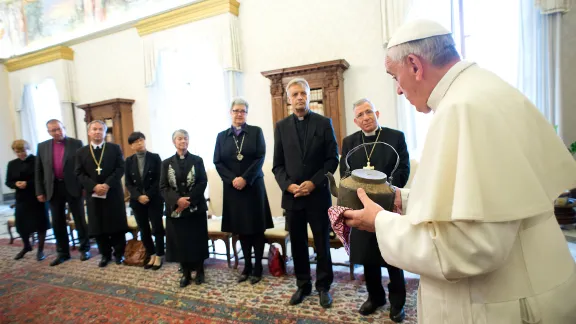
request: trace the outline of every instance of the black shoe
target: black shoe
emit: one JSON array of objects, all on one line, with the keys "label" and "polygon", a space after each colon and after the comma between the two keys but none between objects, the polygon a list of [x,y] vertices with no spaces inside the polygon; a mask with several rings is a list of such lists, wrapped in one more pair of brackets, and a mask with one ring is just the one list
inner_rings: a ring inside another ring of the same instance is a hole
[{"label": "black shoe", "polygon": [[124,262],[125,258],[122,256],[120,257],[115,257],[115,263],[118,265],[122,265]]},{"label": "black shoe", "polygon": [[192,279],[191,276],[187,275],[183,275],[180,280],[180,287],[183,288],[189,285],[190,284]]},{"label": "black shoe", "polygon": [[359,309],[359,313],[362,315],[366,316],[372,314],[380,307],[385,305],[386,303],[385,301],[381,303],[377,303],[373,302],[370,298],[364,302]]},{"label": "black shoe", "polygon": [[301,303],[305,297],[310,295],[311,293],[311,288],[310,286],[302,288],[298,288],[297,290],[292,296],[290,300],[290,305],[296,305]]},{"label": "black shoe", "polygon": [[241,274],[239,278],[237,280],[238,284],[239,283],[243,282],[249,279],[249,275],[247,274]]},{"label": "black shoe", "polygon": [[260,276],[252,276],[250,280],[250,283],[253,285],[261,281],[262,277]]},{"label": "black shoe", "polygon": [[106,267],[111,260],[110,257],[103,256],[100,261],[98,265],[100,267]]},{"label": "black shoe", "polygon": [[90,259],[91,257],[91,253],[89,251],[85,251],[80,253],[80,260],[82,261],[86,261]]},{"label": "black shoe", "polygon": [[66,255],[68,256],[59,256],[50,263],[50,266],[56,266],[63,263],[71,258],[70,255]]},{"label": "black shoe", "polygon": [[26,253],[32,251],[31,247],[30,249],[23,248],[25,249],[23,249],[15,256],[14,260],[18,260],[23,258]]},{"label": "black shoe", "polygon": [[197,272],[195,279],[195,283],[196,285],[200,285],[205,282],[205,277],[204,272]]},{"label": "black shoe", "polygon": [[36,258],[38,262],[39,261],[43,261],[46,257],[44,253],[42,252],[44,251],[38,251],[37,254]]},{"label": "black shoe", "polygon": [[392,306],[391,305],[390,312],[390,319],[395,322],[398,323],[402,322],[405,318],[405,315],[404,308],[401,308],[399,309]]},{"label": "black shoe", "polygon": [[182,267],[181,266],[178,268],[178,272],[182,273],[183,271]]},{"label": "black shoe", "polygon": [[319,292],[319,304],[324,308],[330,308],[332,305],[333,300],[328,290],[322,290],[320,291]]},{"label": "black shoe", "polygon": [[160,269],[162,267],[163,263],[162,259],[159,265],[152,265],[151,269],[155,271]]}]

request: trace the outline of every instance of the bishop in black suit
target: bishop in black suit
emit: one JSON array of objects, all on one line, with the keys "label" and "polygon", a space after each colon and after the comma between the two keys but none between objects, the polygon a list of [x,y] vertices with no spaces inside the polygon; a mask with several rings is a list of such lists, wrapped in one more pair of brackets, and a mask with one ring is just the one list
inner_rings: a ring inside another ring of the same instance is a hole
[{"label": "bishop in black suit", "polygon": [[[399,163],[396,171],[392,174],[397,161],[397,156],[393,149],[383,144],[366,145],[353,153],[348,160],[350,171],[367,167],[383,172],[389,177],[392,177],[392,185],[403,188],[409,179],[409,156],[403,132],[384,127],[379,127],[378,119],[379,112],[374,109],[372,103],[366,99],[361,99],[354,104],[355,123],[361,130],[344,138],[342,148],[342,156],[340,162],[340,176],[344,179],[346,170],[346,156],[350,150],[364,143],[383,142],[391,145],[397,151]],[[403,309],[406,298],[406,293],[403,270],[387,264],[381,255],[375,233],[360,230],[353,227],[350,236],[350,263],[363,264],[367,290],[369,294],[368,300],[360,307],[359,312],[364,315],[368,315],[376,311],[378,307],[383,306],[386,302],[385,290],[382,286],[381,267],[385,266],[388,270],[390,281],[388,285],[389,297],[391,303],[390,314],[391,319],[397,322],[404,319],[404,313]]]},{"label": "bishop in black suit", "polygon": [[104,267],[109,263],[113,254],[117,264],[123,264],[126,241],[125,235],[128,230],[123,188],[121,180],[124,174],[125,164],[120,146],[116,144],[103,142],[107,128],[103,121],[95,120],[88,125],[88,135],[91,142],[77,151],[76,158],[76,174],[86,191],[87,197],[88,221],[89,235],[95,237],[102,257],[99,266]]},{"label": "bishop in black suit", "polygon": [[[164,241],[163,210],[164,204],[159,188],[162,161],[159,155],[146,150],[146,136],[140,132],[134,132],[128,136],[128,143],[136,153],[126,159],[125,182],[126,187],[130,194],[130,205],[134,213],[136,221],[140,230],[141,239],[146,250],[147,257],[143,268],[157,270],[162,266],[164,253]],[[152,234],[154,234],[155,240],[155,245],[152,239]]]},{"label": "bishop in black suit", "polygon": [[65,209],[66,202],[73,216],[76,230],[78,234],[80,257],[82,261],[90,259],[90,246],[81,185],[75,173],[75,161],[76,151],[83,146],[82,141],[66,136],[66,130],[59,120],[50,120],[46,123],[48,132],[53,138],[38,144],[35,168],[35,185],[37,198],[41,202],[48,201],[50,206],[54,233],[56,240],[58,257],[51,262],[50,266],[55,266],[70,259],[70,252]]},{"label": "bishop in black suit", "polygon": [[300,304],[304,297],[312,292],[308,247],[307,223],[310,224],[317,253],[317,278],[315,286],[319,293],[321,306],[327,308],[331,306],[332,300],[329,291],[333,278],[332,263],[329,242],[330,223],[327,212],[332,202],[325,173],[334,173],[338,166],[338,149],[333,128],[330,119],[310,111],[309,106],[310,89],[306,80],[299,78],[291,80],[287,87],[288,99],[293,108],[294,114],[277,122],[275,130],[275,142],[273,164],[273,172],[282,192],[282,206],[286,211],[298,289],[291,298],[290,305]]}]

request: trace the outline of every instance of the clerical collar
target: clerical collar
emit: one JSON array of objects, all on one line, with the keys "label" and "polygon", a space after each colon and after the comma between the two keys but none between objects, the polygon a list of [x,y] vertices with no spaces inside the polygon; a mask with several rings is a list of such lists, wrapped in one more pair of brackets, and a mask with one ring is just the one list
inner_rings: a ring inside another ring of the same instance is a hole
[{"label": "clerical collar", "polygon": [[302,121],[308,119],[310,115],[310,111],[308,110],[306,114],[304,116],[300,117],[298,116],[294,113],[293,115],[296,121]]},{"label": "clerical collar", "polygon": [[365,134],[363,135],[367,137],[370,136],[375,136],[377,131],[380,128],[379,127],[375,128],[372,132],[367,133],[362,130],[362,132]]},{"label": "clerical collar", "polygon": [[60,144],[64,144],[66,142],[66,138],[68,137],[65,137],[60,141],[53,140],[54,143]]},{"label": "clerical collar", "polygon": [[182,160],[186,158],[188,156],[189,152],[187,150],[184,155],[177,154],[179,153],[177,152],[176,151],[176,156],[180,159]]},{"label": "clerical collar", "polygon": [[441,79],[433,90],[428,99],[427,104],[433,111],[436,111],[441,101],[452,84],[461,73],[468,68],[477,64],[473,62],[461,61],[450,68],[446,74]]},{"label": "clerical collar", "polygon": [[99,144],[94,144],[96,143],[91,142],[91,144],[94,150],[95,149],[102,149],[102,148],[104,144],[104,140],[103,142]]}]

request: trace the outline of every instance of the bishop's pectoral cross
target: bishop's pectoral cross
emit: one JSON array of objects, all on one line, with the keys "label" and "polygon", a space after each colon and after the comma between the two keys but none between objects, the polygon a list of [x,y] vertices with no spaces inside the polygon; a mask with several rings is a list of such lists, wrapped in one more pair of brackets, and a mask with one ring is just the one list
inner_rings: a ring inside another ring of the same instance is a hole
[{"label": "bishop's pectoral cross", "polygon": [[370,170],[374,170],[374,166],[371,166],[369,161],[368,161],[366,166],[364,167],[363,168],[363,169]]},{"label": "bishop's pectoral cross", "polygon": [[102,170],[98,165],[98,169],[97,167],[96,170],[98,174],[99,175],[100,175]]}]

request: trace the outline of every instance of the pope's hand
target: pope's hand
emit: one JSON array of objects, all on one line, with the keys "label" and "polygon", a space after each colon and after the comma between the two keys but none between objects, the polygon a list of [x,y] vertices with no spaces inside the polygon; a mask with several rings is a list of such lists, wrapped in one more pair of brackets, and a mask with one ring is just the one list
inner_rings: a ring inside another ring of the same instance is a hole
[{"label": "pope's hand", "polygon": [[378,213],[383,210],[383,208],[370,199],[362,188],[359,188],[357,191],[358,196],[362,203],[364,208],[360,210],[349,210],[345,211],[343,215],[346,219],[345,221],[348,226],[371,232],[375,232],[375,219]]}]

